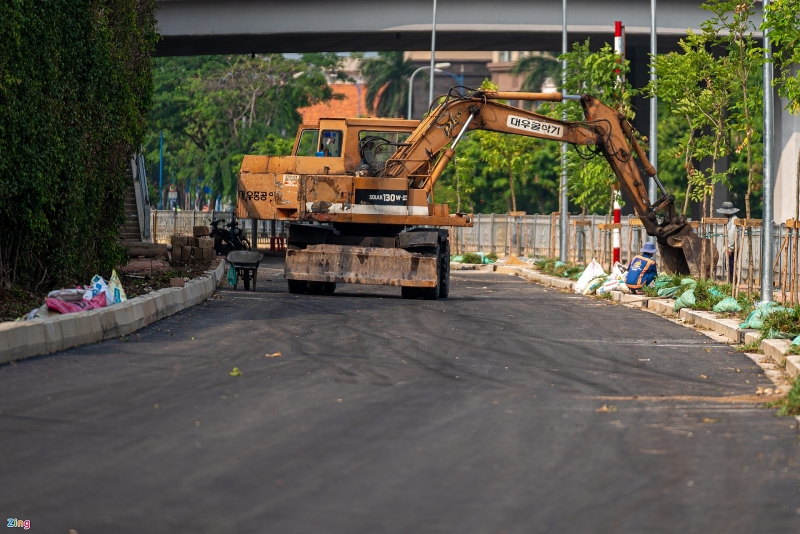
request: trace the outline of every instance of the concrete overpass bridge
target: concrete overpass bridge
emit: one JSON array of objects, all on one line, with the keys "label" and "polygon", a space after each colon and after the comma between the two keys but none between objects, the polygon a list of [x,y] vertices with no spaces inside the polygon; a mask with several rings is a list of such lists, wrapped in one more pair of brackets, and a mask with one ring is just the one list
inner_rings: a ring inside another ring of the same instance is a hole
[{"label": "concrete overpass bridge", "polygon": [[[381,1],[377,0],[343,0],[323,2],[316,0],[274,1],[264,0],[157,0],[159,26],[163,40],[158,45],[159,55],[182,55],[283,52],[421,50],[430,50],[432,2],[428,0]],[[561,50],[561,3],[556,0],[439,0],[437,10],[437,50]],[[613,39],[614,20],[621,20],[626,26],[628,47],[649,47],[650,17],[650,0],[568,0],[568,27],[570,42],[593,36],[598,45]],[[660,52],[673,49],[689,27],[699,31],[700,24],[708,18],[708,13],[699,8],[700,0],[662,0],[658,3],[657,20]]]}]

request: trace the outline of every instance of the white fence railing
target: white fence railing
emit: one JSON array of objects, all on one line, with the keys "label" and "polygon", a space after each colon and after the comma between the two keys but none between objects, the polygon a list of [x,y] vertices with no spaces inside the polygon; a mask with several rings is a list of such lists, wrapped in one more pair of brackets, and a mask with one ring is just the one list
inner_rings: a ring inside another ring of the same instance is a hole
[{"label": "white fence railing", "polygon": [[[559,253],[560,228],[557,214],[545,215],[528,215],[517,217],[506,214],[475,214],[472,228],[450,228],[452,254],[481,251],[506,256],[510,254],[527,257],[557,257]],[[569,261],[586,263],[594,257],[606,267],[610,269],[612,230],[605,227],[610,224],[610,217],[599,215],[583,217],[569,216]],[[213,218],[229,222],[234,214],[230,212],[217,212],[152,210],[151,215],[151,226],[155,240],[161,243],[168,243],[171,234],[191,235],[193,226],[209,225]],[[736,259],[742,270],[742,284],[752,280],[755,286],[760,278],[761,228],[739,226],[737,243],[741,244],[741,262]],[[252,243],[259,247],[269,248],[271,236],[288,236],[288,222],[282,221],[239,219],[240,226]],[[620,233],[621,243],[621,261],[626,264],[641,248],[647,236],[637,216],[622,217]],[[722,281],[727,274],[725,247],[727,243],[725,225],[721,222],[705,223],[701,231],[698,223],[693,223],[701,236],[711,238],[720,254],[714,277]],[[781,278],[780,273],[787,270],[785,263],[791,263],[791,254],[780,254],[781,245],[792,230],[783,224],[774,226],[775,276],[776,284]],[[751,253],[753,269],[752,278],[749,267]]]}]

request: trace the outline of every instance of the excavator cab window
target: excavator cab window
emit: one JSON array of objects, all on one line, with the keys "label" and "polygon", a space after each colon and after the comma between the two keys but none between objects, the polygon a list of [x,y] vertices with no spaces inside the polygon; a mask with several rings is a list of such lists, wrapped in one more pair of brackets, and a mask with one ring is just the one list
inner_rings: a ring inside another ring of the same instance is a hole
[{"label": "excavator cab window", "polygon": [[295,156],[313,156],[316,154],[319,141],[319,129],[306,129],[302,131]]},{"label": "excavator cab window", "polygon": [[322,141],[320,146],[320,150],[322,157],[341,157],[342,147],[343,132],[339,130],[323,130],[322,135]]},{"label": "excavator cab window", "polygon": [[411,133],[405,132],[371,131],[361,131],[359,134],[359,152],[364,163],[368,165],[373,172],[380,172],[384,167],[386,162],[409,137]]}]

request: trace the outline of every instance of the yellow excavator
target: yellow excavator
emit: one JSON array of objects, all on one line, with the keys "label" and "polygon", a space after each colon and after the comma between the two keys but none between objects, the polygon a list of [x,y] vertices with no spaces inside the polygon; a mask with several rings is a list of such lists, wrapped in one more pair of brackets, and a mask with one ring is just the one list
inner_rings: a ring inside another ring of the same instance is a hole
[{"label": "yellow excavator", "polygon": [[[463,95],[453,90],[421,121],[367,118],[321,118],[318,124],[299,127],[292,156],[244,156],[238,186],[237,217],[290,221],[286,254],[285,275],[290,293],[332,294],[338,282],[400,286],[403,298],[445,299],[449,292],[449,227],[473,226],[469,214],[450,214],[447,204],[433,204],[433,186],[454,156],[457,145],[467,132],[477,129],[548,139],[587,147],[607,160],[648,234],[656,237],[667,272],[699,274],[702,265],[714,265],[715,248],[698,237],[683,215],[675,213],[674,198],[665,191],[625,117],[588,94],[580,97],[586,120],[569,123],[499,102],[503,100],[556,102],[562,99],[561,93],[504,92],[475,90]],[[662,194],[651,204],[634,153],[647,175],[654,178]]]}]

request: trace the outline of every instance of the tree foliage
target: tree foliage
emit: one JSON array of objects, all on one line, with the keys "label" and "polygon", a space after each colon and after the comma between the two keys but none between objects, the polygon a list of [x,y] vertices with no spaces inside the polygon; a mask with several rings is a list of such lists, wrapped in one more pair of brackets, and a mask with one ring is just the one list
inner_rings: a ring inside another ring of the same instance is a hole
[{"label": "tree foliage", "polygon": [[548,53],[521,56],[510,73],[524,76],[521,86],[521,91],[539,92],[548,78],[550,78],[557,83],[562,73],[562,68],[561,64],[556,57]]},{"label": "tree foliage", "polygon": [[797,65],[800,65],[800,0],[772,0],[765,10],[764,22],[762,27],[768,28],[773,47],[773,58],[778,74],[775,80],[780,96],[788,99],[788,109],[794,114],[800,114],[800,78],[797,72]]},{"label": "tree foliage", "polygon": [[46,2],[7,0],[0,5],[0,163],[0,288],[15,284],[32,289],[88,280],[93,273],[111,270],[123,256],[116,237],[124,218],[124,195],[129,183],[125,176],[125,168],[144,137],[152,95],[151,56],[156,40],[153,0],[50,0]]},{"label": "tree foliage", "polygon": [[404,59],[404,52],[396,51],[392,52],[379,52],[376,57],[364,59],[361,69],[367,88],[366,99],[371,111],[381,117],[404,117],[407,111],[408,87],[408,79],[415,69],[411,60]]},{"label": "tree foliage", "polygon": [[[587,93],[597,98],[607,105],[618,110],[631,121],[634,115],[630,102],[631,98],[636,92],[624,77],[630,71],[629,62],[615,52],[607,42],[597,52],[591,52],[589,38],[583,43],[575,43],[571,51],[558,58],[566,61],[566,83],[563,87],[568,94],[582,94]],[[603,157],[599,156],[590,157],[583,148],[569,146],[567,155],[568,189],[570,199],[579,205],[584,213],[604,213],[610,210],[612,199],[611,190],[617,186],[617,180],[611,168]],[[583,111],[579,103],[569,102],[554,107],[554,116],[560,117],[566,108],[568,121],[583,121]]]},{"label": "tree foliage", "polygon": [[160,133],[164,131],[165,147],[165,183],[176,183],[182,192],[193,184],[211,189],[210,197],[231,201],[236,195],[238,169],[245,154],[287,155],[291,150],[293,138],[301,119],[297,109],[337,97],[326,76],[339,76],[340,58],[334,54],[305,54],[299,59],[289,59],[277,53],[261,56],[206,56],[187,58],[160,58],[156,60],[153,72],[155,87],[155,104],[151,113],[146,155],[153,166],[158,163]]},{"label": "tree foliage", "polygon": [[[658,56],[655,60],[657,82],[648,86],[647,91],[658,96],[672,117],[681,123],[681,133],[668,142],[664,153],[682,161],[683,175],[681,182],[687,187],[683,212],[687,211],[689,199],[702,202],[703,216],[710,216],[714,201],[715,184],[722,183],[731,190],[733,201],[743,197],[747,217],[754,217],[753,198],[760,188],[762,115],[761,104],[763,94],[760,77],[763,53],[752,36],[756,30],[750,22],[754,13],[753,1],[709,0],[701,6],[712,14],[704,24],[700,34],[689,33],[680,43],[681,51]],[[671,183],[668,164],[666,173],[660,172],[663,182]],[[730,165],[725,169],[721,164],[721,159],[731,157]]]}]

